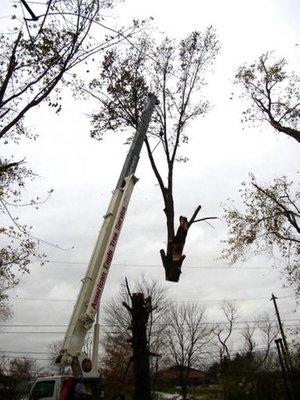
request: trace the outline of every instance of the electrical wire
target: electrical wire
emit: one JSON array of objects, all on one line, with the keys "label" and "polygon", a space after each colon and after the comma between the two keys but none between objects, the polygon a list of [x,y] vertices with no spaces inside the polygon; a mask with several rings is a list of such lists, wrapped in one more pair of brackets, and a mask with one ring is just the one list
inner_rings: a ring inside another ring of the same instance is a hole
[{"label": "electrical wire", "polygon": [[43,352],[31,351],[15,350],[17,351],[9,350],[0,350],[0,354],[7,354],[5,353],[12,354],[16,354],[14,353],[23,354],[30,354],[28,353],[35,355],[49,355],[49,352]]},{"label": "electrical wire", "polygon": [[[266,301],[266,297],[259,297],[255,298],[233,298],[221,299],[217,299],[189,300],[175,300],[171,299],[171,301],[173,301],[177,303],[198,303],[217,302],[215,303],[222,302],[229,302],[250,301],[262,301],[262,300]],[[10,299],[19,300],[32,301],[65,302],[75,302],[76,299],[53,298],[38,298],[30,297],[14,296],[10,296]],[[288,295],[290,296],[281,296],[279,300],[284,299],[292,298],[296,297],[293,295]]]},{"label": "electrical wire", "polygon": [[[52,331],[54,332],[46,331],[1,331],[0,335],[4,334],[15,335],[45,335],[49,336],[64,335],[66,331]],[[285,328],[295,328],[299,327],[299,323],[297,324],[285,324]],[[107,334],[118,335],[121,333],[118,331],[105,331],[102,333]],[[247,325],[243,326],[237,327],[232,328],[233,331],[241,331],[242,329],[247,327]],[[219,326],[220,324],[217,324],[204,322],[199,324],[200,325],[214,325]],[[273,327],[278,326],[275,324],[271,326]],[[224,325],[222,323],[221,326]],[[89,333],[92,334],[92,332]]]},{"label": "electrical wire", "polygon": [[[229,265],[227,266],[212,266],[206,265],[204,266],[185,266],[185,268],[190,269],[223,269],[229,271],[241,271],[245,269],[261,270],[268,269],[273,269],[273,267],[267,266],[261,266],[263,267],[255,266],[251,266],[233,267]],[[80,261],[67,261],[51,260],[47,260],[46,259],[45,264],[52,264],[73,265],[86,265],[88,264],[87,260],[86,262]],[[112,263],[112,266],[136,267],[145,267],[158,268],[162,268],[162,266],[161,265],[151,264],[140,264],[116,263]],[[38,262],[32,262],[32,264],[38,264]]]},{"label": "electrical wire", "polygon": [[[29,5],[30,4],[45,5],[43,6],[47,5],[47,0],[45,2],[37,1],[28,0],[26,1]],[[12,3],[15,3],[20,4],[20,0],[13,0]]]},{"label": "electrical wire", "polygon": [[28,356],[19,357],[12,355],[5,355],[4,357],[13,359],[17,358],[21,358],[33,360],[42,361],[50,361],[53,359],[49,358],[43,358]]},{"label": "electrical wire", "polygon": [[[65,327],[69,325],[67,324],[2,324],[1,323],[0,328],[14,327],[18,328],[29,327]],[[235,324],[241,324],[258,323],[262,323],[266,321],[262,319],[258,320],[247,320],[235,321]],[[216,325],[222,325],[228,323],[228,321],[212,321],[210,322],[203,322],[203,324]],[[293,322],[300,321],[300,318],[285,318],[287,319],[282,319],[282,322]],[[117,324],[103,323],[99,325],[101,326],[99,327],[113,327],[120,326]],[[268,320],[268,322],[272,323],[276,323],[278,319],[274,319],[272,320]],[[19,332],[22,333],[22,331]],[[0,333],[1,335],[1,330]]]}]

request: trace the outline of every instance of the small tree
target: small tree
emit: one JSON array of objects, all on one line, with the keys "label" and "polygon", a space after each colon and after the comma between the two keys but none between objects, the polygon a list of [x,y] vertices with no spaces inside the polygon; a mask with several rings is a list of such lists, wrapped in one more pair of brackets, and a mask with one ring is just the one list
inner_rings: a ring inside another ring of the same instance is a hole
[{"label": "small tree", "polygon": [[9,360],[3,357],[1,361],[0,374],[0,397],[4,399],[18,400],[18,399],[22,398],[27,394],[30,387],[30,382],[36,379],[42,370],[42,368],[38,366],[37,361],[31,358],[26,357],[18,358],[14,358]]},{"label": "small tree", "polygon": [[[280,398],[281,394],[277,384],[273,381],[278,380],[278,374],[276,373],[277,365],[274,369],[274,361],[270,354],[271,346],[278,332],[278,328],[273,324],[268,315],[256,316],[257,321],[252,324],[247,323],[240,333],[244,340],[243,348],[233,356],[225,358],[220,366],[220,371],[222,379],[222,384],[224,399],[229,400],[233,400],[239,398],[250,400]],[[268,386],[267,390],[264,382],[268,382]]]},{"label": "small tree", "polygon": [[244,340],[244,350],[243,348],[244,353],[248,355],[251,358],[255,350],[258,345],[257,341],[255,339],[256,327],[247,323],[245,327],[242,329],[241,334]]},{"label": "small tree", "polygon": [[42,369],[42,368],[37,366],[37,361],[31,358],[21,357],[23,358],[16,358],[11,360],[9,368],[10,374],[12,376],[19,381],[28,381],[36,379],[39,373]]},{"label": "small tree", "polygon": [[[57,369],[58,367],[57,363],[56,365],[56,360],[62,349],[63,345],[63,344],[62,340],[55,340],[57,341],[50,342],[47,347],[47,350],[49,354],[50,359],[49,360],[49,365],[52,370]],[[65,367],[59,366],[59,373],[62,374],[63,374],[64,368]]]},{"label": "small tree", "polygon": [[243,117],[244,121],[257,122],[267,121],[276,131],[281,132],[293,138],[300,143],[300,101],[299,76],[293,73],[288,74],[285,70],[287,62],[284,58],[275,60],[271,53],[268,52],[259,57],[258,61],[250,65],[241,66],[236,76],[236,83],[242,86],[243,92],[241,97],[245,97],[250,100],[250,107],[243,112]]},{"label": "small tree", "polygon": [[238,399],[251,400],[282,400],[282,387],[279,373],[278,366],[272,370],[267,370],[260,368],[258,368],[251,355],[247,353],[237,352],[234,357],[223,366],[222,372],[223,396],[224,400],[234,400]]},{"label": "small tree", "polygon": [[187,389],[190,372],[192,368],[198,368],[204,364],[208,356],[211,352],[211,345],[213,338],[213,329],[206,324],[205,310],[194,303],[188,303],[177,306],[175,304],[170,310],[169,314],[166,320],[166,336],[167,350],[165,354],[166,363],[170,366],[175,368],[176,374],[180,383],[182,398],[187,399]]},{"label": "small tree", "polygon": [[220,363],[223,363],[225,356],[227,360],[230,360],[230,351],[228,342],[231,338],[235,323],[238,318],[238,309],[235,304],[227,301],[223,303],[221,309],[226,319],[226,323],[223,325],[214,329],[214,333],[217,337],[220,344],[219,354],[220,358]]},{"label": "small tree", "polygon": [[258,317],[259,322],[257,324],[257,329],[259,333],[260,337],[260,342],[262,346],[262,350],[260,350],[256,357],[257,363],[259,367],[268,368],[268,363],[271,368],[273,363],[272,357],[270,357],[271,346],[279,332],[278,325],[273,323],[271,317],[266,313],[259,316]]},{"label": "small tree", "polygon": [[[100,101],[100,111],[94,114],[92,119],[93,125],[91,136],[97,139],[101,139],[104,131],[138,127],[144,102],[149,91],[154,92],[160,102],[155,111],[145,142],[150,163],[162,194],[167,227],[167,249],[160,251],[166,274],[167,280],[178,281],[181,270],[181,266],[184,259],[183,250],[188,231],[195,222],[202,221],[211,217],[196,219],[202,206],[198,205],[189,219],[183,215],[179,217],[180,224],[176,231],[175,226],[174,185],[174,174],[175,162],[186,162],[187,158],[181,153],[182,146],[188,142],[187,128],[190,122],[203,115],[208,111],[208,102],[204,100],[201,90],[205,83],[205,73],[212,63],[218,52],[219,47],[214,30],[210,27],[204,33],[198,32],[192,32],[177,45],[174,41],[168,38],[164,39],[160,45],[156,45],[149,37],[143,36],[138,43],[131,46],[125,54],[110,50],[106,55],[102,67],[100,79],[96,79],[91,82],[87,90],[92,96]],[[159,144],[165,161],[164,167],[158,152],[153,153]]]},{"label": "small tree", "polygon": [[298,260],[300,252],[300,192],[296,190],[294,183],[289,181],[285,176],[279,178],[275,178],[271,184],[259,184],[254,176],[250,174],[251,182],[242,184],[241,196],[244,204],[244,210],[239,210],[232,207],[225,208],[225,219],[229,227],[228,239],[224,242],[227,246],[223,251],[223,257],[233,263],[240,259],[244,260],[251,254],[251,250],[255,255],[261,252],[265,252],[271,257],[280,255],[284,263],[287,274],[287,279],[290,285],[294,286],[298,296],[300,292],[300,278],[298,264]]},{"label": "small tree", "polygon": [[123,392],[133,392],[133,382],[132,359],[132,350],[126,338],[122,335],[113,334],[115,335],[105,335],[103,343],[104,353],[101,363],[101,375],[103,378],[105,389],[105,393],[109,398],[113,398]]},{"label": "small tree", "polygon": [[256,369],[258,369],[265,365],[269,356],[272,343],[278,334],[279,330],[276,324],[274,324],[268,314],[257,315],[257,321],[253,325],[247,324],[245,326],[241,331],[241,334],[244,340],[244,347],[242,353],[246,354],[251,361],[254,365]]}]

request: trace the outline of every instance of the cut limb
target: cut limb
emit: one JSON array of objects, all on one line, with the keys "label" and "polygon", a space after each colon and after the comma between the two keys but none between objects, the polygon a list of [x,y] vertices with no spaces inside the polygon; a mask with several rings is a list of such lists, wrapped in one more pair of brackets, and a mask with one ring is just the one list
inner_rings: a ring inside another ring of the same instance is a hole
[{"label": "cut limb", "polygon": [[188,230],[190,225],[186,217],[180,215],[180,224],[177,231],[176,235],[170,240],[168,245],[167,256],[164,250],[160,250],[162,260],[166,275],[166,280],[175,282],[179,282],[179,277],[181,273],[181,269],[182,263],[186,256],[182,254]]},{"label": "cut limb", "polygon": [[[173,228],[168,233],[168,238],[167,255],[163,249],[160,250],[160,254],[165,271],[166,281],[178,282],[180,277],[182,264],[185,258],[185,255],[183,255],[183,251],[187,234],[189,229],[193,223],[205,221],[219,218],[217,217],[207,217],[196,219],[198,214],[201,209],[200,204],[195,210],[192,216],[189,221],[186,217],[180,216],[179,220],[180,222],[176,235],[173,235]],[[167,218],[168,220],[168,214],[166,211]],[[172,220],[172,228],[173,226],[173,218]]]},{"label": "cut limb", "polygon": [[187,218],[183,216],[180,216],[179,221],[180,219],[180,224],[178,228],[177,232],[171,243],[172,262],[173,261],[179,261],[182,257],[183,248],[184,246],[188,230],[188,226],[189,226]]}]

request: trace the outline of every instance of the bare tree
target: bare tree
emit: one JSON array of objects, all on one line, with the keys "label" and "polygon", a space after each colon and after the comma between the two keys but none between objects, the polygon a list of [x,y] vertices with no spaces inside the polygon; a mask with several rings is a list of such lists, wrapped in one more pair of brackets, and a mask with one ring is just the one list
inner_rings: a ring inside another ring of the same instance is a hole
[{"label": "bare tree", "polygon": [[256,326],[251,326],[248,322],[245,327],[242,329],[241,334],[244,339],[244,347],[243,352],[244,352],[249,356],[251,357],[252,356],[254,351],[258,344],[255,340]]},{"label": "bare tree", "polygon": [[166,332],[167,350],[165,356],[166,361],[169,366],[174,367],[178,379],[180,383],[183,399],[187,399],[187,390],[189,375],[192,368],[198,368],[203,365],[211,351],[211,345],[213,338],[213,329],[206,324],[205,310],[201,308],[195,303],[187,303],[178,306],[174,305],[171,309],[166,321]]},{"label": "bare tree", "polygon": [[221,309],[226,319],[226,323],[224,325],[216,327],[214,330],[214,334],[216,335],[221,346],[219,352],[220,360],[221,364],[224,360],[225,356],[230,361],[230,356],[229,341],[231,337],[233,331],[234,325],[238,318],[238,310],[237,306],[233,303],[227,301],[222,304]]},{"label": "bare tree", "polygon": [[[92,120],[94,127],[91,133],[92,137],[101,140],[104,131],[131,127],[136,129],[140,121],[141,111],[149,90],[159,98],[160,103],[156,108],[148,136],[145,141],[149,160],[162,194],[167,228],[167,249],[160,251],[164,268],[166,272],[166,279],[177,282],[180,276],[182,263],[184,259],[183,250],[188,231],[193,224],[213,217],[197,218],[201,205],[196,207],[190,218],[180,215],[178,230],[175,229],[174,182],[174,174],[175,162],[186,162],[187,158],[181,153],[182,146],[188,142],[187,128],[190,122],[203,115],[208,111],[208,102],[204,100],[201,90],[205,82],[205,74],[212,63],[218,52],[219,46],[212,26],[203,33],[194,31],[177,45],[174,41],[168,38],[164,39],[160,45],[156,45],[149,37],[143,36],[137,44],[133,43],[124,55],[112,50],[108,52],[102,65],[101,78],[93,80],[86,91],[100,102],[100,112],[94,114]],[[161,162],[161,153],[165,161],[165,165]]]},{"label": "bare tree", "polygon": [[62,348],[63,342],[62,344],[62,340],[51,341],[47,346],[47,348],[50,358],[50,365],[54,365],[55,364],[55,360],[60,352]]},{"label": "bare tree", "polygon": [[246,355],[253,365],[257,370],[266,364],[270,353],[271,346],[279,332],[278,326],[272,321],[269,315],[266,313],[257,316],[257,320],[252,324],[247,323],[240,333],[244,339],[244,346],[241,353]]},{"label": "bare tree", "polygon": [[223,363],[219,366],[219,371],[221,375],[221,383],[225,399],[239,398],[256,399],[263,399],[267,398],[266,394],[273,393],[269,398],[275,398],[278,391],[277,383],[276,382],[278,365],[274,361],[273,354],[270,349],[278,330],[268,315],[257,315],[256,320],[248,323],[239,331],[244,340],[244,342],[240,350],[235,352],[235,355],[229,358],[225,358]]},{"label": "bare tree", "polygon": [[30,382],[36,379],[42,371],[44,369],[38,365],[37,361],[29,357],[17,357],[9,360],[6,356],[2,357],[1,356],[0,373],[1,398],[6,399],[17,400],[24,397],[28,392],[30,388]]},{"label": "bare tree", "polygon": [[14,377],[16,380],[21,381],[28,381],[33,380],[37,378],[39,373],[42,371],[42,368],[38,366],[37,361],[31,358],[23,357],[21,358],[15,358],[10,361],[9,366],[9,371],[10,375]]},{"label": "bare tree", "polygon": [[113,336],[113,341],[111,335],[105,336],[103,342],[104,354],[101,360],[101,375],[103,378],[105,386],[105,393],[109,398],[113,398],[121,393],[125,390],[131,390],[133,383],[132,360],[132,350],[123,335],[118,336],[117,334]]},{"label": "bare tree", "polygon": [[224,243],[227,245],[223,251],[223,257],[233,263],[240,259],[244,260],[251,254],[251,250],[255,254],[262,252],[266,252],[271,257],[280,255],[287,273],[287,279],[290,284],[295,287],[296,294],[300,293],[299,259],[300,245],[300,192],[295,188],[295,184],[289,180],[284,176],[280,178],[275,178],[271,184],[262,184],[258,183],[253,175],[250,175],[251,182],[242,184],[241,196],[244,204],[244,210],[239,210],[232,207],[225,208],[225,219],[229,227],[228,239]]},{"label": "bare tree", "polygon": [[259,366],[264,366],[268,363],[268,359],[270,352],[271,346],[279,332],[279,328],[278,328],[277,324],[272,323],[271,317],[267,314],[264,314],[260,316],[259,315],[258,330],[261,337],[261,341],[263,349],[259,353],[257,358]]},{"label": "bare tree", "polygon": [[[126,374],[132,373],[132,368],[131,364],[132,358],[132,351],[131,347],[132,333],[130,328],[131,324],[131,317],[127,310],[122,304],[125,303],[130,304],[130,297],[126,285],[121,285],[120,292],[104,306],[104,320],[107,327],[104,340],[104,367],[105,373],[110,385],[116,392],[121,391],[120,385],[126,383]],[[169,303],[166,290],[160,283],[155,280],[150,280],[143,277],[134,284],[132,291],[136,292],[143,293],[145,298],[151,298],[153,312],[149,314],[147,326],[147,338],[148,348],[151,358],[150,364],[152,374],[159,366],[159,360],[158,356],[162,353],[165,342],[164,332],[166,328],[165,321],[165,317],[169,308]]]},{"label": "bare tree", "polygon": [[244,120],[252,122],[260,122],[267,121],[277,132],[281,132],[293,138],[300,143],[300,101],[299,78],[296,74],[286,72],[287,61],[284,58],[276,60],[270,52],[268,52],[259,57],[258,61],[249,66],[249,65],[242,66],[236,75],[236,83],[242,86],[243,92],[242,97],[247,97],[250,101],[250,107],[243,112]]},{"label": "bare tree", "polygon": [[[167,295],[167,289],[157,281],[153,279],[147,279],[143,276],[141,279],[137,280],[131,290],[135,292],[143,293],[145,298],[151,297],[153,311],[149,317],[147,329],[148,329],[148,340],[150,351],[156,352],[160,347],[159,343],[162,339],[162,333],[165,327],[163,322],[170,305]],[[112,337],[119,336],[123,338],[130,339],[130,332],[128,328],[130,325],[130,317],[126,309],[122,305],[123,301],[129,303],[130,300],[126,286],[122,283],[119,293],[105,304],[104,309],[104,315],[105,323],[110,329],[107,335]]]}]

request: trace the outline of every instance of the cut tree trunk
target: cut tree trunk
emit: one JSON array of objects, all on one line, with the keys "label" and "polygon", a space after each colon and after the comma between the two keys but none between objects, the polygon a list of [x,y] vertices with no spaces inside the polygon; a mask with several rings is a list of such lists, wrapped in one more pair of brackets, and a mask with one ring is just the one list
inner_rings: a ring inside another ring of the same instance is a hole
[{"label": "cut tree trunk", "polygon": [[173,282],[178,282],[181,272],[182,264],[185,258],[185,255],[183,255],[183,251],[188,231],[192,224],[199,222],[218,219],[218,217],[204,217],[196,220],[198,214],[201,209],[201,205],[198,205],[189,221],[185,216],[180,216],[179,220],[180,222],[176,235],[174,235],[174,211],[173,200],[165,203],[166,206],[164,210],[167,218],[168,238],[167,253],[162,248],[160,251],[162,261],[165,272],[166,280]]},{"label": "cut tree trunk", "polygon": [[180,224],[177,231],[176,235],[168,240],[167,255],[163,249],[161,249],[160,252],[164,268],[165,268],[166,279],[167,281],[178,282],[180,277],[182,264],[186,256],[182,254],[189,226],[187,218],[183,216],[179,216]]},{"label": "cut tree trunk", "polygon": [[133,365],[135,386],[134,395],[134,400],[151,400],[150,372],[149,359],[149,351],[147,343],[147,339],[146,328],[149,316],[152,311],[151,304],[151,296],[145,299],[143,293],[134,293],[131,297],[132,303],[131,307],[124,302],[123,304],[131,314],[132,343],[133,351]]}]

